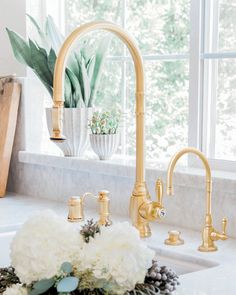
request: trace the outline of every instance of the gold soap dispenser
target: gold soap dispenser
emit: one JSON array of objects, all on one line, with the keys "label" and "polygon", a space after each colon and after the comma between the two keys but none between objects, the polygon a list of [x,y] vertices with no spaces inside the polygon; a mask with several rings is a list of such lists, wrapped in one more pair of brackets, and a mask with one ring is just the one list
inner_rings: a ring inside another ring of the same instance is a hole
[{"label": "gold soap dispenser", "polygon": [[86,197],[90,197],[94,198],[98,201],[99,207],[99,218],[98,223],[103,226],[108,226],[112,224],[111,220],[110,219],[110,206],[109,191],[105,190],[103,190],[98,193],[98,196],[95,195],[89,192],[85,193],[82,197],[80,196],[74,196],[69,199],[68,204],[69,208],[68,219],[69,222],[79,222],[84,221],[84,201]]}]

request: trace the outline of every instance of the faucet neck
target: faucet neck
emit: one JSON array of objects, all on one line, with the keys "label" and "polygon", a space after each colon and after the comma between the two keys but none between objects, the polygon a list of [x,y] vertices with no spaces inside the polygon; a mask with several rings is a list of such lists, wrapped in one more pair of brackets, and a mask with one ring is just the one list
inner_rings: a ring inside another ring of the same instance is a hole
[{"label": "faucet neck", "polygon": [[178,152],[172,157],[168,167],[167,174],[167,194],[169,195],[173,195],[173,175],[174,169],[178,160],[184,155],[190,153],[197,155],[203,163],[206,173],[206,201],[207,199],[206,207],[207,215],[211,215],[211,201],[212,183],[211,170],[208,161],[203,153],[201,152],[197,149],[192,147],[188,147],[183,149]]},{"label": "faucet neck", "polygon": [[75,45],[77,40],[78,39],[88,33],[97,30],[103,30],[111,32],[121,39],[125,43],[129,50],[133,59],[136,76],[136,182],[142,183],[145,182],[145,168],[144,157],[145,151],[144,144],[144,73],[142,57],[136,43],[130,35],[120,27],[110,22],[96,21],[97,22],[92,22],[82,25],[75,30],[68,36],[60,50],[56,62],[54,73],[54,78],[53,85],[54,89],[53,96],[53,135],[51,139],[56,140],[63,140],[64,138],[62,134],[63,120],[64,85],[64,75],[67,58]]}]

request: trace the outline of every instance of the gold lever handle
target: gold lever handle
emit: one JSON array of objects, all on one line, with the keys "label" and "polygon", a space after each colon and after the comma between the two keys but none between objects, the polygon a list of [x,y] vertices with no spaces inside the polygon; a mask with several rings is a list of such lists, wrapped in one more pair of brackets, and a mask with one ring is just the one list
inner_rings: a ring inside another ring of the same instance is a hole
[{"label": "gold lever handle", "polygon": [[222,221],[222,227],[223,229],[222,234],[225,235],[226,235],[227,219],[225,218],[223,218]]},{"label": "gold lever handle", "polygon": [[222,233],[215,231],[214,230],[211,234],[211,239],[214,241],[220,240],[224,240],[228,239],[228,237],[226,233],[227,221],[226,217],[225,219],[224,217],[222,220]]},{"label": "gold lever handle", "polygon": [[158,179],[156,182],[156,194],[158,202],[161,206],[162,203],[163,191],[163,183],[161,179]]}]

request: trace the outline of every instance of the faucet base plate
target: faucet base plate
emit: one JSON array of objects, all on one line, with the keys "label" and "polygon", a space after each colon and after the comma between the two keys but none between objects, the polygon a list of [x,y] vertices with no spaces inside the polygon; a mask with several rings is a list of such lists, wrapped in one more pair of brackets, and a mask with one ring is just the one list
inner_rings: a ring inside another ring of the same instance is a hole
[{"label": "faucet base plate", "polygon": [[217,246],[213,245],[209,246],[202,245],[200,246],[199,246],[198,250],[201,252],[214,252],[218,250]]}]

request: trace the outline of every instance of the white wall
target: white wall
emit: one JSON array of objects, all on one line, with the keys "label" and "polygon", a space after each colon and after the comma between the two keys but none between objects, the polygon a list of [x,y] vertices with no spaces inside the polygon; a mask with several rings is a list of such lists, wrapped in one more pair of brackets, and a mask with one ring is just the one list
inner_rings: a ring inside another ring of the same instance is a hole
[{"label": "white wall", "polygon": [[26,67],[17,62],[14,57],[12,51],[7,34],[5,28],[7,27],[15,31],[24,37],[26,36],[26,19],[25,15],[26,11],[26,0],[0,0],[0,75],[11,74],[15,73],[18,76],[26,76]]}]

